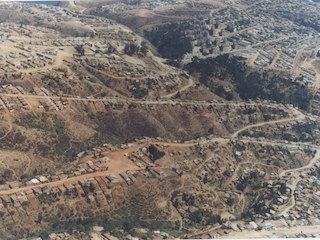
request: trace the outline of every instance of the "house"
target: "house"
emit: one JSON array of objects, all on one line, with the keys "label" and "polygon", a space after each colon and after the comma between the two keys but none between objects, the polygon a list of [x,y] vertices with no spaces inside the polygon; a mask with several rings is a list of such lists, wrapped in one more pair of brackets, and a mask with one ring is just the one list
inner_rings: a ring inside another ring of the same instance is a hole
[{"label": "house", "polygon": [[120,176],[125,180],[128,185],[132,184],[132,182],[130,178],[129,178],[127,174],[123,173],[120,173]]},{"label": "house", "polygon": [[12,182],[11,181],[9,185],[11,189],[14,189],[19,188],[20,184],[20,182],[16,181]]},{"label": "house", "polygon": [[102,234],[103,236],[104,237],[108,240],[118,240],[118,238],[113,236],[109,233],[104,233]]},{"label": "house", "polygon": [[221,235],[219,233],[215,232],[211,232],[208,234],[211,239],[214,238],[212,239],[217,238]]},{"label": "house", "polygon": [[1,184],[0,187],[0,191],[5,190],[11,189],[10,188],[9,184]]},{"label": "house", "polygon": [[36,178],[31,179],[28,183],[27,181],[27,185],[35,185],[40,183],[40,181]]},{"label": "house", "polygon": [[41,183],[45,183],[49,182],[48,178],[44,176],[40,176],[38,179]]},{"label": "house", "polygon": [[94,196],[92,195],[88,195],[87,197],[88,199],[91,204],[95,203],[95,201],[96,201]]},{"label": "house", "polygon": [[258,228],[258,225],[254,222],[253,221],[249,222],[249,224],[250,228],[254,230]]},{"label": "house", "polygon": [[6,206],[12,203],[11,200],[11,198],[9,196],[5,195],[3,196],[1,196],[1,198],[3,202],[4,206]]},{"label": "house", "polygon": [[26,195],[20,195],[22,196],[18,196],[19,202],[20,200],[21,205],[25,205],[29,203],[29,201]]}]

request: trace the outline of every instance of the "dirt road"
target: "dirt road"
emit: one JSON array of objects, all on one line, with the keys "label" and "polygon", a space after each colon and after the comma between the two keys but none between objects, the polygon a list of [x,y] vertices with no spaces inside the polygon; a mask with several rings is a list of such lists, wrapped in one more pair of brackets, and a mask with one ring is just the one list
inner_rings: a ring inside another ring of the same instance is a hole
[{"label": "dirt road", "polygon": [[274,120],[265,122],[261,122],[256,124],[248,125],[240,129],[234,133],[233,133],[231,137],[234,138],[235,138],[242,132],[249,129],[257,127],[262,127],[262,126],[275,124],[288,122],[301,120],[305,119],[305,115],[299,111],[293,108],[292,109],[294,113],[295,113],[296,117],[280,119],[278,120]]},{"label": "dirt road", "polygon": [[180,93],[185,91],[194,85],[194,81],[190,78],[187,84],[188,85],[186,85],[182,87],[178,90],[172,93],[166,95],[160,96],[163,98],[171,98],[175,96],[176,96],[176,94]]},{"label": "dirt road", "polygon": [[[309,164],[299,168],[286,170],[281,172],[279,175],[280,179],[281,178],[290,173],[292,174],[293,173],[300,172],[304,170],[307,170],[313,167],[313,166],[320,158],[320,151],[318,148],[315,155],[310,161]],[[295,194],[294,196],[295,190],[296,188],[301,179],[299,176],[294,176],[295,178],[292,184],[289,184],[288,187],[290,187],[291,191],[291,203],[283,209],[276,215],[281,216],[285,214],[291,209],[295,206]]]},{"label": "dirt road", "polygon": [[279,177],[283,177],[287,174],[290,173],[299,172],[301,171],[310,169],[315,163],[317,161],[320,159],[320,150],[318,149],[317,148],[315,156],[310,160],[309,164],[299,168],[286,170],[281,172],[279,175]]},{"label": "dirt road", "polygon": [[290,187],[291,191],[291,197],[290,195],[291,201],[290,205],[285,206],[277,215],[278,216],[282,216],[288,212],[288,211],[294,207],[296,203],[294,194],[296,187],[300,180],[301,179],[295,179],[293,183],[286,186]]},{"label": "dirt road", "polygon": [[[39,189],[45,187],[51,188],[60,186],[64,184],[71,184],[76,183],[79,181],[92,178],[106,176],[111,173],[108,169],[107,171],[93,172],[95,173],[85,174],[80,176],[76,176],[52,182],[39,184],[37,185],[27,186],[14,189],[4,190],[0,191],[0,196],[3,195],[7,195],[22,192],[29,190],[35,189]],[[132,166],[132,167],[125,169],[128,170],[139,170],[140,168],[136,166]],[[120,171],[114,172],[113,170],[112,174],[119,174],[125,171],[122,168],[118,170]]]},{"label": "dirt road", "polygon": [[[107,101],[112,102],[123,101],[123,102],[140,104],[151,105],[167,105],[169,104],[174,105],[179,104],[187,106],[192,106],[196,105],[203,106],[223,106],[227,107],[230,106],[234,107],[245,106],[252,106],[267,105],[264,103],[238,102],[218,102],[196,101],[185,101],[166,99],[168,100],[139,100],[131,98],[110,97],[100,98],[81,97],[73,96],[53,96],[48,95],[48,96],[28,94],[20,94],[4,93],[0,93],[0,98],[1,96],[8,97],[23,97],[27,99],[29,98],[38,99],[42,99],[47,100],[49,96],[49,98],[57,100],[64,98],[69,101],[97,102],[103,102]],[[279,104],[267,103],[268,107],[282,107]],[[270,123],[262,123],[264,124],[272,124],[272,120]],[[250,128],[255,126],[251,125],[247,127]],[[300,111],[299,114],[303,114]],[[290,119],[293,120],[295,119]],[[283,120],[278,120],[281,121]]]},{"label": "dirt road", "polygon": [[251,230],[253,231],[246,230],[242,232],[231,232],[227,235],[223,236],[223,238],[232,239],[240,239],[255,238],[253,239],[262,238],[282,238],[286,236],[293,237],[297,234],[301,233],[308,234],[319,234],[319,225],[310,225],[308,226],[300,226],[284,228],[277,228],[276,230],[266,231],[268,230],[257,231]]}]

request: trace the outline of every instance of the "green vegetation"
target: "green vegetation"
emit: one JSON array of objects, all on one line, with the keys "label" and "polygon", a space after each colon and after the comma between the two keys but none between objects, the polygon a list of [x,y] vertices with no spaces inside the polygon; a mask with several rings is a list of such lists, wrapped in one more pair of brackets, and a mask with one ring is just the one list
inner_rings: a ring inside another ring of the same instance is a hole
[{"label": "green vegetation", "polygon": [[10,141],[0,140],[0,146],[5,149],[14,149],[22,151],[28,151],[33,150],[34,153],[50,159],[54,159],[62,161],[71,161],[77,153],[87,149],[94,144],[90,141],[86,142],[73,142],[67,133],[65,120],[61,117],[55,114],[39,114],[37,117],[32,114],[25,114],[15,121],[16,124],[27,129],[31,129],[39,134],[38,138],[34,141],[30,141],[30,137],[27,132],[22,132],[15,130],[7,136]]},{"label": "green vegetation", "polygon": [[[191,74],[200,75],[199,79],[201,83],[207,86],[214,92],[220,96],[229,100],[233,100],[234,90],[243,100],[256,99],[260,99],[271,100],[286,104],[292,104],[304,110],[308,110],[311,96],[310,91],[305,86],[295,83],[281,74],[277,75],[270,75],[267,71],[259,72],[250,70],[241,59],[227,55],[223,55],[216,58],[200,59],[194,58],[192,62],[185,67]],[[230,84],[234,89],[229,91],[228,95],[223,91],[221,86],[217,84],[218,80]]]},{"label": "green vegetation", "polygon": [[175,59],[180,58],[185,54],[192,51],[192,44],[190,39],[186,36],[185,32],[186,28],[186,24],[180,23],[172,23],[168,24],[162,25],[155,28],[150,31],[145,31],[144,34],[147,39],[155,46],[162,57]]},{"label": "green vegetation", "polygon": [[79,45],[75,47],[75,49],[79,55],[80,54],[82,56],[86,55],[85,54],[85,50],[83,46],[84,45]]},{"label": "green vegetation", "polygon": [[126,54],[131,56],[138,53],[140,50],[139,44],[138,46],[136,43],[129,42],[131,43],[126,44],[124,50],[124,51]]},{"label": "green vegetation", "polygon": [[151,144],[148,148],[148,152],[149,151],[151,155],[151,159],[154,161],[155,161],[163,157],[165,154],[164,152],[159,150],[156,146],[152,145]]},{"label": "green vegetation", "polygon": [[137,43],[131,42],[126,44],[124,50],[125,54],[132,56],[138,54],[142,54],[143,56],[147,55],[148,51],[147,41],[142,41],[140,47]]},{"label": "green vegetation", "polygon": [[255,171],[251,171],[249,175],[243,176],[240,179],[238,184],[237,185],[237,189],[241,191],[244,191],[249,185],[251,189],[256,190],[260,188],[262,183],[262,180],[260,176],[259,178],[259,172]]},{"label": "green vegetation", "polygon": [[206,225],[218,223],[222,223],[221,217],[218,215],[212,215],[210,212],[203,209],[198,209],[198,210],[194,212],[189,215],[189,219],[193,222]]},{"label": "green vegetation", "polygon": [[6,181],[11,180],[12,177],[14,173],[13,172],[11,169],[7,169],[7,167],[0,176],[0,182],[3,183]]},{"label": "green vegetation", "polygon": [[76,221],[71,220],[67,222],[62,222],[57,218],[55,218],[52,225],[48,227],[37,233],[35,233],[29,236],[30,238],[33,237],[39,237],[39,236],[43,239],[48,239],[50,233],[57,233],[66,232],[71,234],[75,231],[89,232],[95,224],[96,222],[91,219],[85,220],[80,220],[80,219]]}]

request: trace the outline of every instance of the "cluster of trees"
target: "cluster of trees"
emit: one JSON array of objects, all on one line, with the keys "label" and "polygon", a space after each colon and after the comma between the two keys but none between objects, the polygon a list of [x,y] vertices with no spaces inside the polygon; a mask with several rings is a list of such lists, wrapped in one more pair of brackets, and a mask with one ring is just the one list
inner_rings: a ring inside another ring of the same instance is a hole
[{"label": "cluster of trees", "polygon": [[125,3],[129,5],[138,5],[142,3],[142,0],[126,0]]},{"label": "cluster of trees", "polygon": [[125,45],[124,51],[126,54],[131,56],[138,53],[140,50],[140,48],[138,44],[134,43],[129,43]]},{"label": "cluster of trees", "polygon": [[140,47],[137,43],[131,42],[126,44],[124,50],[125,54],[130,55],[130,56],[135,55],[140,53],[144,55],[145,55],[149,52],[148,51],[147,43],[144,41],[143,40]]},{"label": "cluster of trees", "polygon": [[[261,72],[249,70],[243,59],[234,57],[227,55],[223,55],[215,58],[199,59],[195,57],[191,63],[186,66],[186,69],[192,74],[196,74],[200,75],[200,82],[209,87],[214,92],[218,94],[222,91],[220,95],[224,93],[221,87],[217,86],[217,79],[224,81],[227,83],[231,84],[236,92],[241,98],[246,100],[253,99],[262,99],[271,100],[286,104],[292,104],[304,110],[308,109],[310,104],[311,94],[309,89],[301,84],[295,83],[285,77],[285,76],[273,74],[273,75],[266,71]],[[225,97],[230,100],[231,96],[229,95]]]},{"label": "cluster of trees", "polygon": [[0,184],[4,184],[7,181],[12,180],[13,172],[11,169],[6,168],[0,176]]},{"label": "cluster of trees", "polygon": [[148,95],[149,94],[149,90],[146,88],[140,87],[135,88],[137,89],[132,90],[132,92],[135,98],[141,99]]},{"label": "cluster of trees", "polygon": [[164,152],[159,150],[156,146],[152,145],[151,144],[148,148],[148,152],[149,151],[151,155],[151,159],[154,161],[155,161],[163,157],[165,154]]},{"label": "cluster of trees", "polygon": [[240,178],[240,179],[236,187],[237,187],[238,190],[243,191],[249,186],[252,188],[250,189],[256,190],[260,188],[261,187],[262,181],[261,177],[259,177],[259,173],[257,171],[253,171],[248,175],[242,177],[244,178]]},{"label": "cluster of trees", "polygon": [[159,26],[158,26],[150,31],[145,31],[144,34],[147,39],[155,46],[162,57],[167,58],[175,59],[180,58],[185,54],[191,52],[193,48],[191,40],[187,37],[185,33],[186,27],[183,23],[171,23]]},{"label": "cluster of trees", "polygon": [[75,46],[75,48],[76,52],[82,56],[86,55],[85,54],[85,50],[83,46],[84,45],[77,45],[79,46]]},{"label": "cluster of trees", "polygon": [[202,209],[198,209],[198,210],[194,212],[189,215],[189,219],[193,222],[200,224],[209,225],[213,224],[218,223],[222,224],[223,221],[222,220],[220,216],[221,215],[215,215],[206,210]]}]

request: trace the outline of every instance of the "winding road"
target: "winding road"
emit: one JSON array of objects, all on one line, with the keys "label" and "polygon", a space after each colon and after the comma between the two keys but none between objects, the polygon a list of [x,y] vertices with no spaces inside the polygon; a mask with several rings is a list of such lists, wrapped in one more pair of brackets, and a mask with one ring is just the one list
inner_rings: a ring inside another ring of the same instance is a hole
[{"label": "winding road", "polygon": [[310,160],[309,164],[302,167],[297,168],[293,169],[286,170],[281,172],[279,175],[280,179],[281,178],[288,174],[288,173],[292,173],[299,172],[304,170],[308,170],[313,167],[316,162],[320,159],[320,149],[317,149],[316,152],[315,156]]},{"label": "winding road", "polygon": [[[256,103],[245,103],[213,102],[215,103],[200,101],[180,101],[168,99],[156,100],[141,100],[121,98],[85,98],[81,97],[67,96],[68,97],[62,97],[69,101],[96,102],[103,102],[107,101],[114,102],[120,101],[130,103],[152,105],[174,105],[176,104],[187,105],[218,106],[255,106],[260,105]],[[285,108],[291,112],[292,117],[285,118],[252,124],[246,126],[238,130],[225,138],[221,138],[213,137],[206,140],[199,139],[191,143],[182,143],[162,142],[153,141],[154,144],[166,144],[178,147],[182,146],[184,147],[193,146],[210,142],[218,142],[224,144],[231,140],[239,138],[240,133],[249,129],[269,125],[302,120],[306,119],[306,115],[303,113],[292,107],[287,107]],[[5,190],[0,190],[0,196],[13,194],[39,188],[46,187],[50,188],[60,186],[64,184],[70,184],[79,182],[81,180],[103,176],[110,174],[110,170],[103,171],[85,174],[62,179],[56,181],[30,186],[23,186],[18,188]],[[299,168],[282,171],[279,176],[281,178],[290,173],[298,172],[310,169],[320,158],[320,149],[316,147],[316,154],[307,165]],[[15,97],[22,96],[26,99],[32,98],[30,99],[60,100],[61,96],[44,96],[28,94],[20,94],[0,93],[0,97]],[[285,207],[278,215],[282,215],[295,206],[294,191],[300,180],[297,178],[290,186],[292,190],[290,205]],[[114,174],[119,174],[128,170],[140,170],[140,168],[130,162],[116,169],[116,172],[111,172]],[[244,141],[262,143],[276,145],[285,145],[287,146],[291,144],[302,145],[303,143],[268,142],[268,140],[260,141],[253,139],[241,139]],[[182,229],[183,226],[183,222],[175,212],[172,207],[172,220],[178,220]],[[195,235],[201,232],[204,233],[220,228],[215,226],[211,228],[207,228],[201,231],[197,231]],[[242,164],[247,164],[248,162],[238,164],[235,173],[230,179],[229,183],[235,178],[238,171]],[[184,91],[193,86],[193,81],[191,80],[188,84],[178,91]],[[176,93],[172,93],[162,97],[166,98],[172,98]],[[123,155],[123,151],[122,153],[109,158],[111,159],[115,159]],[[279,107],[280,105],[268,103],[270,106]],[[5,106],[2,100],[0,102]],[[265,103],[260,103],[264,105],[267,104]],[[7,113],[9,110],[5,109]],[[311,147],[315,147],[313,144]]]},{"label": "winding road", "polygon": [[188,85],[186,85],[182,87],[178,90],[172,93],[165,95],[160,96],[163,98],[171,98],[175,96],[179,93],[181,93],[187,90],[193,86],[194,84],[194,82],[190,77],[189,80],[187,84]]},{"label": "winding road", "polygon": [[[316,152],[315,156],[310,160],[309,164],[299,168],[291,169],[283,171],[279,174],[279,177],[282,178],[287,175],[290,174],[305,171],[303,170],[308,170],[313,167],[316,162],[320,160],[320,149],[317,149]],[[296,187],[301,180],[302,179],[298,176],[294,176],[296,177],[293,182],[292,184],[288,184],[291,190],[291,198],[290,205],[287,206],[283,209],[276,215],[281,216],[282,216],[295,206],[295,195],[294,195]]]},{"label": "winding road", "polygon": [[289,122],[301,120],[304,120],[306,117],[303,113],[294,108],[291,108],[291,109],[296,116],[296,117],[291,118],[287,118],[276,120],[269,121],[265,122],[261,122],[259,123],[246,126],[240,129],[234,133],[232,134],[232,138],[237,138],[240,133],[246,130],[257,127],[262,127],[262,126],[275,124]]}]

